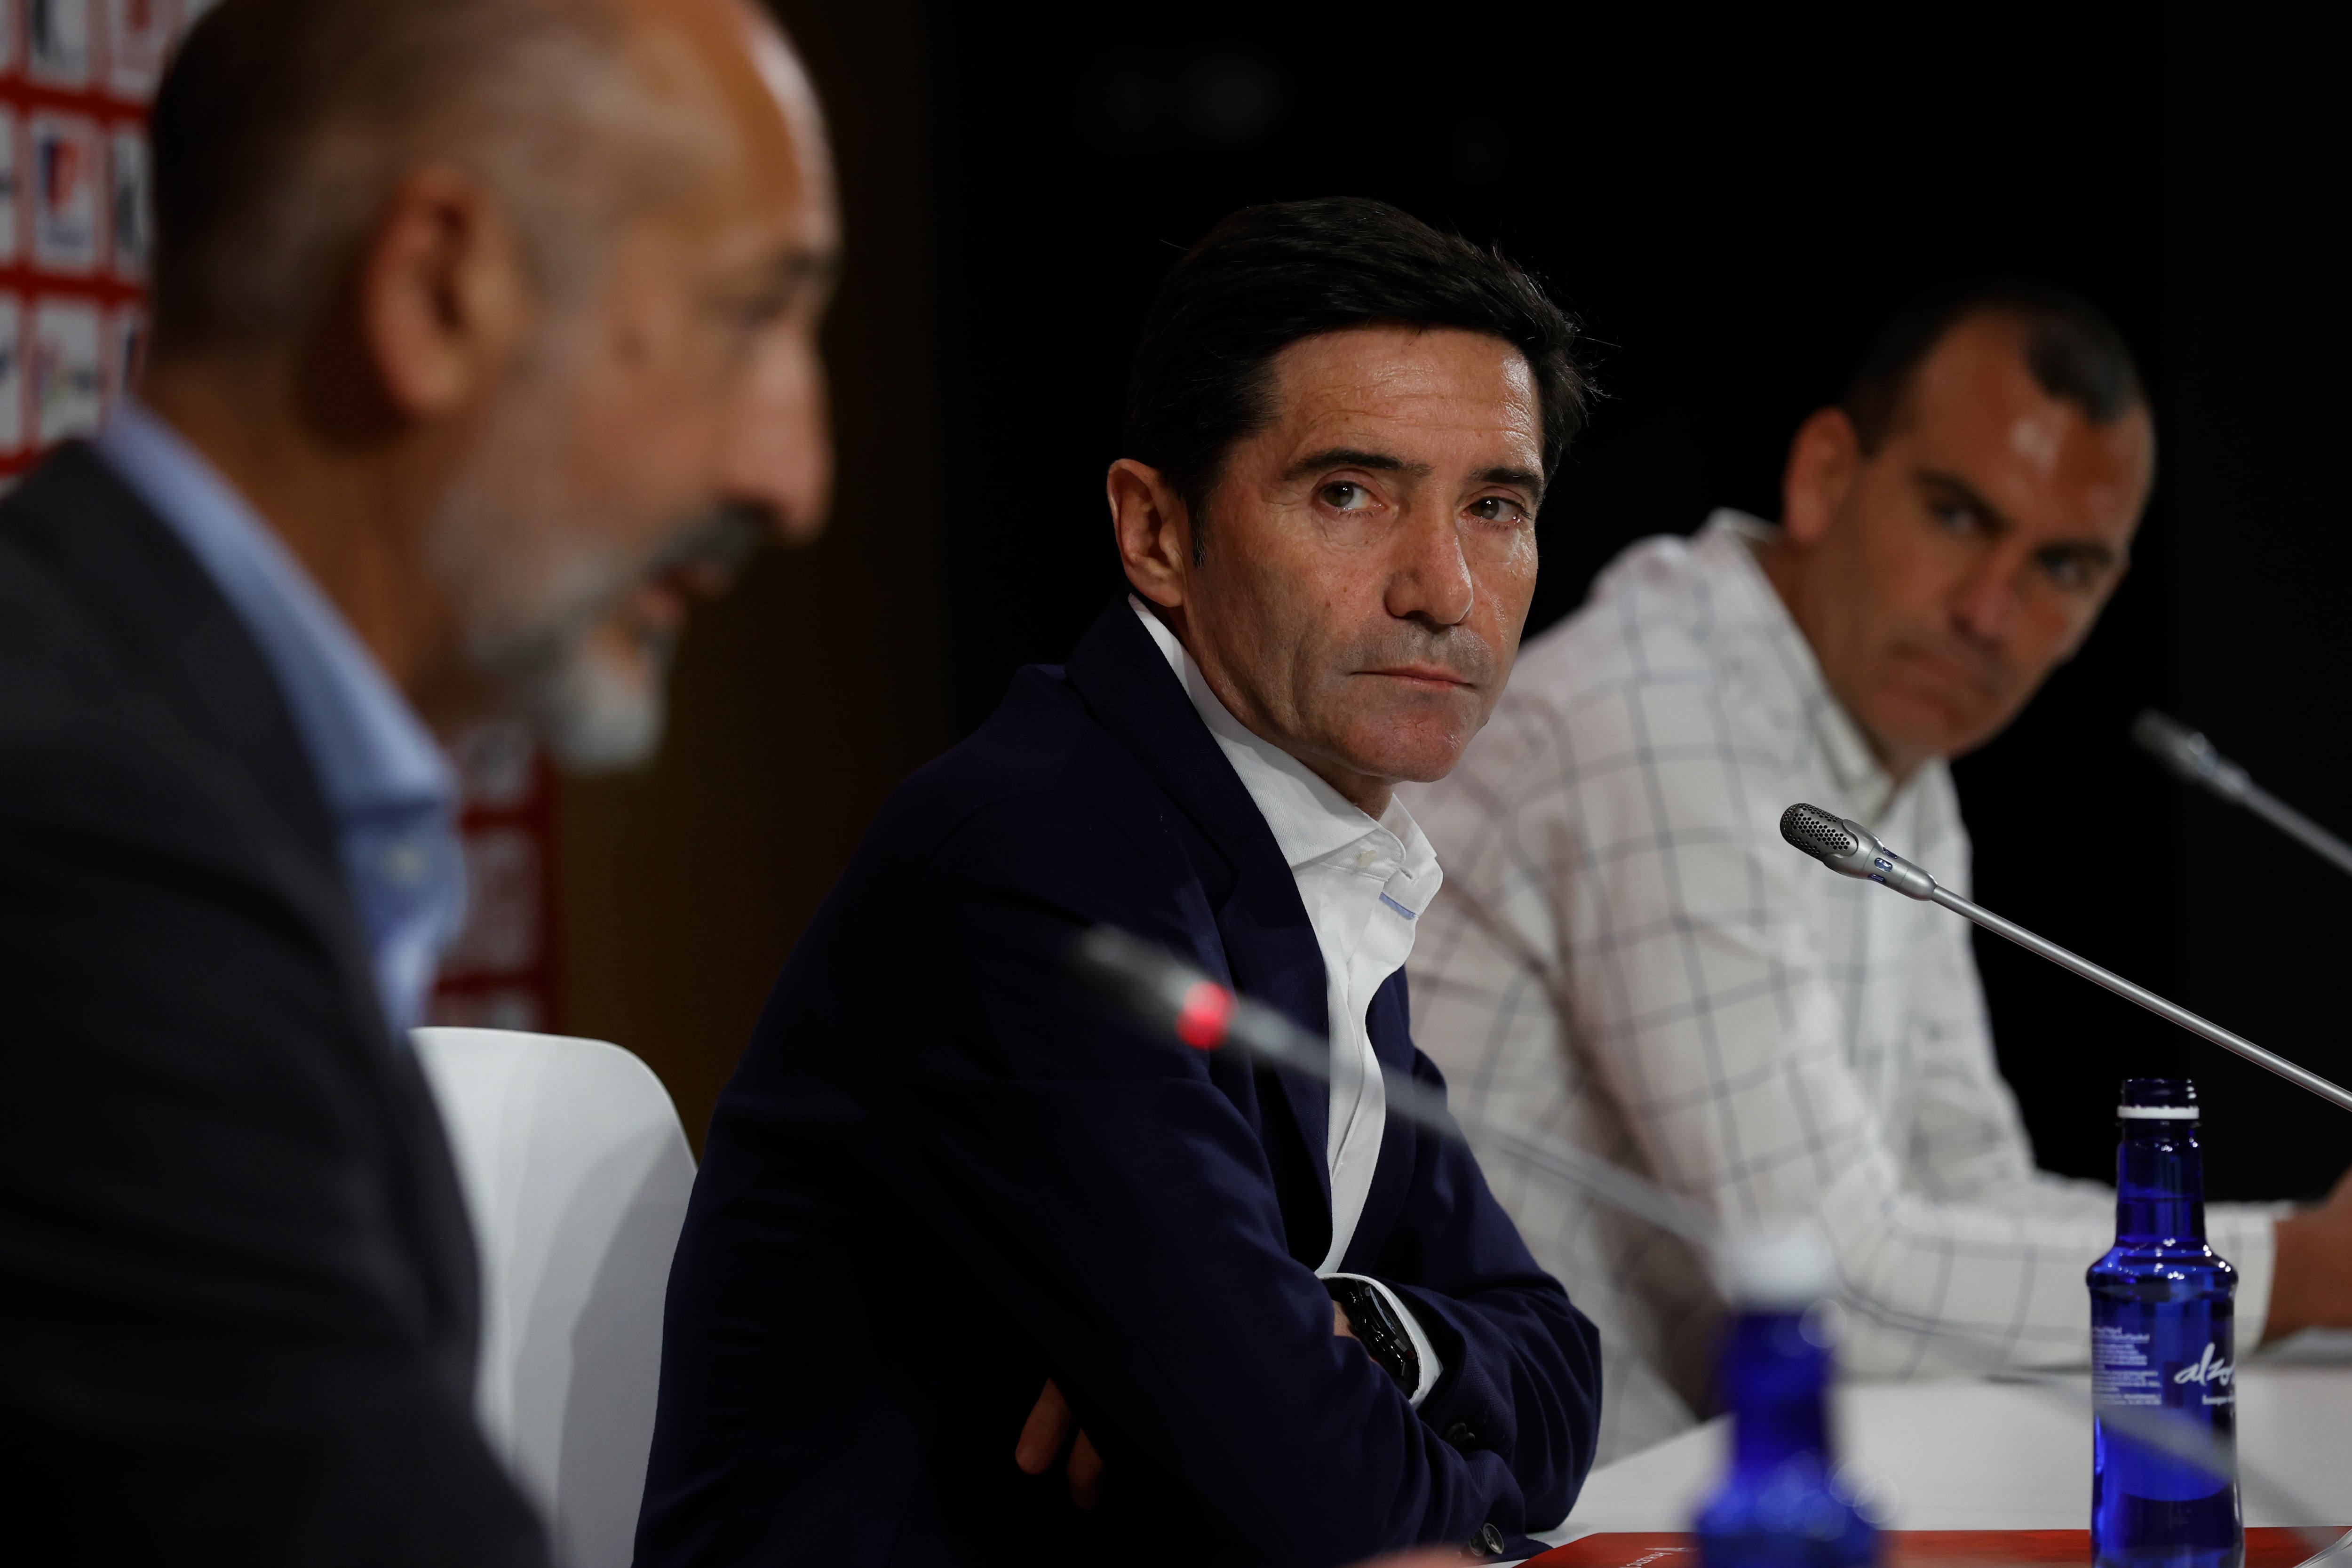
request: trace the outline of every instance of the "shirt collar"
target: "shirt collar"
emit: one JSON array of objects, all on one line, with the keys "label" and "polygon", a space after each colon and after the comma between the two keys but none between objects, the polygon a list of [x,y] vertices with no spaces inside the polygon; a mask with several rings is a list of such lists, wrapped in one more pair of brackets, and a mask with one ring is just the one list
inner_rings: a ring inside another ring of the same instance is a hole
[{"label": "shirt collar", "polygon": [[169,425],[134,398],[124,398],[95,442],[96,449],[198,560],[258,643],[282,689],[331,810],[340,818],[425,807],[453,808],[457,792],[454,773],[438,745],[352,628],[277,534],[218,470]]},{"label": "shirt collar", "polygon": [[1368,837],[1381,839],[1400,870],[1388,893],[1412,914],[1417,916],[1437,891],[1439,868],[1433,848],[1401,800],[1393,796],[1381,817],[1374,820],[1294,756],[1252,731],[1231,714],[1174,632],[1132,594],[1129,602],[1265,820],[1286,863],[1294,872],[1352,849]]},{"label": "shirt collar", "polygon": [[1797,698],[1837,782],[1853,800],[1872,802],[1882,811],[1898,793],[1895,784],[1877,760],[1861,729],[1830,689],[1814,650],[1762,567],[1757,552],[1780,536],[1778,527],[1732,509],[1719,509],[1711,515],[1694,545],[1698,554],[1711,563],[1730,595],[1729,610],[1754,630],[1769,650]]}]

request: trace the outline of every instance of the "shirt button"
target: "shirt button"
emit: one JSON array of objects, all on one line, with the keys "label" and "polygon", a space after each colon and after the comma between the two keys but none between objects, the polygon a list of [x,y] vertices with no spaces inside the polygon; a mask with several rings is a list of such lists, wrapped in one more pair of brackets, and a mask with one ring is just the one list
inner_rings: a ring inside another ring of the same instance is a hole
[{"label": "shirt button", "polygon": [[1473,1451],[1478,1445],[1477,1434],[1466,1422],[1458,1420],[1447,1426],[1443,1435],[1443,1440],[1462,1452]]},{"label": "shirt button", "polygon": [[1503,1536],[1496,1525],[1489,1521],[1484,1524],[1466,1547],[1471,1555],[1481,1558],[1490,1558],[1501,1555],[1505,1547]]},{"label": "shirt button", "polygon": [[1376,858],[1376,851],[1370,847],[1366,847],[1359,852],[1355,858],[1355,865],[1359,869],[1369,868]]}]

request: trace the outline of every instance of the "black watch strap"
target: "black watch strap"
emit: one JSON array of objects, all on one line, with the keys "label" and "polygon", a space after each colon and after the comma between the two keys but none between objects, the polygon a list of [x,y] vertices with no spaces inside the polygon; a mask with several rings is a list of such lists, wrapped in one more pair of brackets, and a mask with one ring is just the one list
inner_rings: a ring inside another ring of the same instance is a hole
[{"label": "black watch strap", "polygon": [[1410,1397],[1422,1379],[1420,1359],[1408,1331],[1383,1295],[1368,1281],[1358,1278],[1335,1277],[1323,1279],[1328,1293],[1346,1312],[1356,1339]]}]

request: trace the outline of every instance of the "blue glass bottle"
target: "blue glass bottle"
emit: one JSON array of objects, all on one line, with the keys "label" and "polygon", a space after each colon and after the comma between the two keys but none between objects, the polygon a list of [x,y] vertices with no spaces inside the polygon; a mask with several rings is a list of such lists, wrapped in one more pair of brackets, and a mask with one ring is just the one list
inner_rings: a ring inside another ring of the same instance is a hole
[{"label": "blue glass bottle", "polygon": [[1725,1245],[1717,1257],[1718,1280],[1731,1310],[1718,1367],[1719,1391],[1732,1416],[1730,1473],[1702,1507],[1693,1525],[1706,1568],[1845,1568],[1875,1561],[1877,1533],[1834,1468],[1828,1426],[1827,1398],[1835,1319],[1825,1300],[1835,1285],[1834,1263],[1825,1237],[1809,1228],[1743,1238]]},{"label": "blue glass bottle", "polygon": [[[2093,1547],[2099,1568],[2237,1568],[2243,1559],[2243,1535],[2234,1469],[2233,1268],[2205,1243],[2197,1100],[2187,1079],[2125,1079],[2120,1099],[2116,1244],[2090,1268],[2094,1415]],[[2227,1477],[2133,1436],[2117,1423],[2168,1423],[2205,1442],[2210,1457],[2230,1461]]]}]

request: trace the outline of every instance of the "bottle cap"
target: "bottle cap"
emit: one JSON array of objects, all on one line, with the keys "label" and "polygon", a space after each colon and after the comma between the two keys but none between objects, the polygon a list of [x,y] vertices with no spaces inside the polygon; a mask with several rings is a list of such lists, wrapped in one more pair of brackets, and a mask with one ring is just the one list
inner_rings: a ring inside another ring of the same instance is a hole
[{"label": "bottle cap", "polygon": [[2116,1113],[2122,1120],[2168,1121],[2198,1121],[2200,1113],[2194,1082],[2187,1079],[2135,1078],[2123,1079]]},{"label": "bottle cap", "polygon": [[1838,1285],[1836,1260],[1827,1236],[1817,1223],[1807,1221],[1764,1226],[1724,1237],[1716,1247],[1714,1260],[1717,1283],[1724,1300],[1734,1309],[1754,1310],[1801,1310],[1833,1294]]}]

